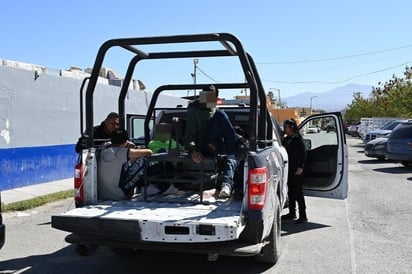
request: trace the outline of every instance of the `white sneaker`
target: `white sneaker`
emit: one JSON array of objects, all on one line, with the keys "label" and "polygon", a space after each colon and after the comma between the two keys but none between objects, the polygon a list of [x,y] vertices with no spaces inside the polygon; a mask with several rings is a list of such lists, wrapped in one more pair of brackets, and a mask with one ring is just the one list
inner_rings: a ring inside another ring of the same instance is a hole
[{"label": "white sneaker", "polygon": [[226,185],[223,185],[219,193],[219,198],[229,198],[231,195],[231,187],[229,185],[225,184]]},{"label": "white sneaker", "polygon": [[162,194],[166,195],[175,194],[179,191],[174,185],[175,184],[171,184],[168,189],[163,192]]},{"label": "white sneaker", "polygon": [[[146,189],[146,195],[153,196],[151,195],[155,195],[159,193],[160,193],[160,192],[159,188],[155,185],[153,184],[149,184]],[[142,192],[141,190],[141,193],[144,193],[144,187]]]}]

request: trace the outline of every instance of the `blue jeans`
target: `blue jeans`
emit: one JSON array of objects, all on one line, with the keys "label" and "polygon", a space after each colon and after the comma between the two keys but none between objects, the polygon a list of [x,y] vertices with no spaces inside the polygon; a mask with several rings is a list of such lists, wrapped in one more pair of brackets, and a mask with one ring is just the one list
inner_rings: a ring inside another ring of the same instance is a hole
[{"label": "blue jeans", "polygon": [[232,189],[234,185],[234,177],[235,173],[238,163],[236,159],[235,155],[228,155],[224,158],[223,163],[222,173],[223,173],[222,185],[228,185]]}]

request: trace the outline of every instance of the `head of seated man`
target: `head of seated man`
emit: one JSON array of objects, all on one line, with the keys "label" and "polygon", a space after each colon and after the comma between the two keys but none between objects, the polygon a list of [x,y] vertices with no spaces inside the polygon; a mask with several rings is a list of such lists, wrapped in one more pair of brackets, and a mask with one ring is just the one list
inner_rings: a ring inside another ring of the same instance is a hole
[{"label": "head of seated man", "polygon": [[207,107],[205,108],[212,108],[216,107],[218,95],[218,89],[213,85],[203,89],[202,91],[199,95],[199,103],[203,104]]}]

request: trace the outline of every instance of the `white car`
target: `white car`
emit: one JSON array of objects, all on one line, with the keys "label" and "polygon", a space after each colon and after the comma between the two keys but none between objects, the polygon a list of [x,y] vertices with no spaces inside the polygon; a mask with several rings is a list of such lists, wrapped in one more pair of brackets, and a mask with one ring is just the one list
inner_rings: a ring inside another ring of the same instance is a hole
[{"label": "white car", "polygon": [[306,133],[319,133],[320,131],[319,127],[318,127],[314,125],[309,125],[306,131]]}]

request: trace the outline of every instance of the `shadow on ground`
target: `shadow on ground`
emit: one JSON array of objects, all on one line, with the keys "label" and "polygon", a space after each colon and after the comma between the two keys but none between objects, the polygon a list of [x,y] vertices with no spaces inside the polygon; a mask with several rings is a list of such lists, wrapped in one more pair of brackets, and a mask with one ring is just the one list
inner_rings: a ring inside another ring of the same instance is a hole
[{"label": "shadow on ground", "polygon": [[310,230],[319,229],[329,227],[331,226],[327,225],[317,223],[309,222],[301,224],[296,224],[295,221],[291,220],[282,220],[282,231],[281,235],[282,237]]},{"label": "shadow on ground", "polygon": [[241,274],[260,273],[268,271],[273,265],[262,264],[254,261],[253,257],[237,257],[221,256],[215,261],[207,261],[207,255],[177,253],[150,251],[137,251],[124,254],[116,254],[106,247],[101,247],[95,248],[88,256],[80,256],[75,251],[74,246],[68,246],[53,253],[41,255],[35,255],[24,257],[11,259],[0,262],[0,273],[57,273],[61,274],[68,273],[84,274],[97,273],[165,273],[172,274],[177,273],[181,274],[188,273],[192,274],[211,273],[231,273],[234,271]]}]

